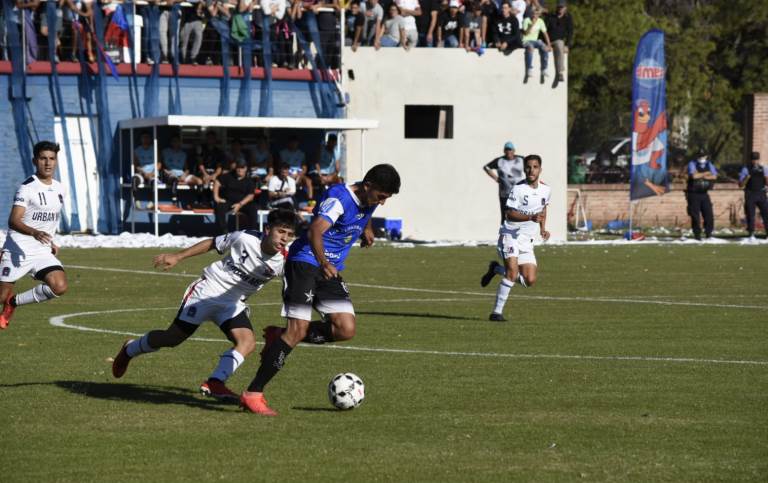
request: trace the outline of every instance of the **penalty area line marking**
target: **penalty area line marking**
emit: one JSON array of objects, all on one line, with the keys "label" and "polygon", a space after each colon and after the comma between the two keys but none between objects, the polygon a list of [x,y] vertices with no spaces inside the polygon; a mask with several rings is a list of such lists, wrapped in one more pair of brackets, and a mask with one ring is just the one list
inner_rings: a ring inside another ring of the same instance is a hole
[{"label": "penalty area line marking", "polygon": [[[669,306],[682,306],[712,308],[722,308],[768,310],[768,306],[761,305],[730,304],[658,300],[631,298],[611,298],[589,297],[557,296],[545,296],[514,294],[510,294],[510,298],[519,299],[553,301],[639,304]],[[356,283],[347,283],[348,286],[375,289],[421,293],[429,293],[445,295],[454,295],[495,297],[495,294],[486,292],[475,292],[402,287]],[[199,278],[198,275],[153,271],[148,271],[75,265],[68,265],[69,268],[88,270],[165,276],[189,278]]]},{"label": "penalty area line marking", "polygon": [[[519,359],[539,359],[589,361],[612,361],[678,363],[713,364],[768,366],[768,361],[714,359],[681,357],[639,356],[608,356],[553,354],[523,354],[484,352],[440,351],[417,349],[405,349],[336,345],[326,344],[322,345],[300,344],[304,347],[309,347],[319,349],[340,350],[381,353],[459,357],[473,357]],[[90,311],[59,315],[50,318],[49,322],[52,326],[88,332],[123,335],[139,337],[142,333],[96,328],[65,323],[67,319],[84,316],[147,311],[173,310],[177,307],[160,307],[158,308],[137,308]],[[193,337],[188,340],[203,342],[229,342],[223,339]],[[429,302],[441,299],[412,299],[408,301],[418,301]],[[282,305],[278,303],[259,303],[251,305],[265,306],[272,305]]]}]

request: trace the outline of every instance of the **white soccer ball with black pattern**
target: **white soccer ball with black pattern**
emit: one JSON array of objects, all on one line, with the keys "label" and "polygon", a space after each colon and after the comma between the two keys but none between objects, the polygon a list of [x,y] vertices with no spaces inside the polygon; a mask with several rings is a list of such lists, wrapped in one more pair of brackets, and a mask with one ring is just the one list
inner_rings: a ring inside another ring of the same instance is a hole
[{"label": "white soccer ball with black pattern", "polygon": [[329,383],[328,388],[328,397],[332,405],[341,410],[347,410],[355,408],[363,402],[365,395],[365,388],[362,379],[358,376],[352,373],[340,373],[333,377]]}]

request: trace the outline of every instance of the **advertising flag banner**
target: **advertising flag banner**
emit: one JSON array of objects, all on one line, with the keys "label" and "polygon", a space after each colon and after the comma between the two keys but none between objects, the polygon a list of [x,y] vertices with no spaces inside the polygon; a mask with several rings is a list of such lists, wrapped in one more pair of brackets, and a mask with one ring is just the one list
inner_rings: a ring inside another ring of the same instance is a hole
[{"label": "advertising flag banner", "polygon": [[664,34],[661,30],[654,29],[645,33],[639,41],[636,53],[633,72],[632,107],[633,112],[632,125],[632,143],[630,185],[630,201],[652,196],[662,195],[669,191],[667,144],[668,136],[666,109],[666,100]]}]

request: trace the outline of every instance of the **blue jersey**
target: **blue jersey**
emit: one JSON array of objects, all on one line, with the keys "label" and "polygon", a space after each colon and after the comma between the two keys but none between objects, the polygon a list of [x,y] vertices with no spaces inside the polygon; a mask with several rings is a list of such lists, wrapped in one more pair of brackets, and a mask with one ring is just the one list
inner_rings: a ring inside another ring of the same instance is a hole
[{"label": "blue jersey", "polygon": [[[375,210],[377,205],[363,207],[351,187],[343,184],[337,184],[330,187],[323,196],[313,212],[315,217],[321,217],[330,222],[332,226],[323,234],[323,240],[326,258],[339,270],[344,270],[344,262],[352,246],[360,237]],[[305,262],[316,266],[320,265],[312,252],[307,232],[291,245],[288,260]]]}]

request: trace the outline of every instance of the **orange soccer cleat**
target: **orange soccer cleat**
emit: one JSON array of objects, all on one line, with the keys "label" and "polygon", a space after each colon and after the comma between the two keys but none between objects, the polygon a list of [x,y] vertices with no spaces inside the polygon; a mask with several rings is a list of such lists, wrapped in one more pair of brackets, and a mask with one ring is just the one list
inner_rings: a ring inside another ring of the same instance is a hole
[{"label": "orange soccer cleat", "polygon": [[226,386],[223,382],[216,379],[209,379],[201,384],[199,390],[202,395],[222,400],[227,399],[239,399],[239,396],[228,388]]},{"label": "orange soccer cleat", "polygon": [[115,358],[114,358],[112,366],[112,371],[113,377],[117,378],[121,378],[125,373],[131,359],[128,355],[126,351],[128,344],[133,341],[129,339],[125,341],[123,345]]},{"label": "orange soccer cleat", "polygon": [[9,324],[15,310],[15,306],[11,305],[11,301],[14,296],[13,292],[9,294],[4,302],[3,310],[0,314],[0,329],[6,329]]},{"label": "orange soccer cleat", "polygon": [[240,406],[246,411],[267,416],[276,416],[279,414],[269,407],[263,393],[259,392],[252,392],[244,391],[240,397]]}]

